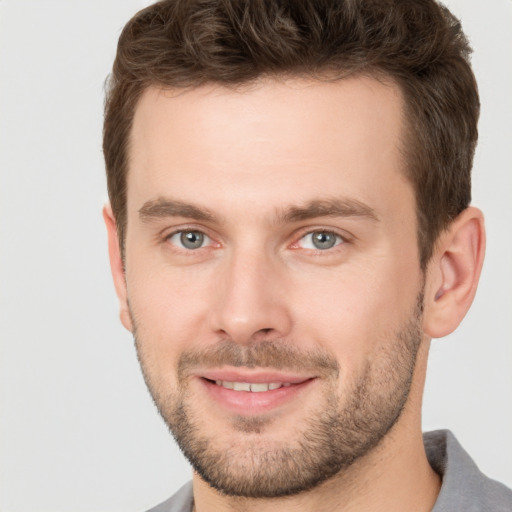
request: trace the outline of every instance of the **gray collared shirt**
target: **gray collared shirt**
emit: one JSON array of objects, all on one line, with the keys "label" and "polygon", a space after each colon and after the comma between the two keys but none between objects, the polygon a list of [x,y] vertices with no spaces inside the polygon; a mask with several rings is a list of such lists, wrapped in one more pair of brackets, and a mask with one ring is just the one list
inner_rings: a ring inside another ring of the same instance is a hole
[{"label": "gray collared shirt", "polygon": [[441,489],[432,512],[512,512],[512,491],[502,484],[485,476],[479,469],[451,432],[446,430],[438,430],[424,434],[424,442],[427,455],[430,465],[442,478],[442,484]]},{"label": "gray collared shirt", "polygon": [[[442,478],[442,486],[432,512],[512,512],[512,491],[502,484],[486,477],[479,470],[475,464],[450,431],[443,430],[424,433],[424,442],[427,455],[430,465]],[[147,512],[191,512],[193,505],[193,495],[191,481],[184,486],[173,496]]]}]

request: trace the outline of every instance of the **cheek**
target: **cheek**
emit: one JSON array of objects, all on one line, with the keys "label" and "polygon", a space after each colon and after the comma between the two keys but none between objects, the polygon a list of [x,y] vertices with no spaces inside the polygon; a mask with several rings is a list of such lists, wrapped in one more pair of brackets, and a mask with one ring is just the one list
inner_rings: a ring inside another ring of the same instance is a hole
[{"label": "cheek", "polygon": [[344,269],[331,273],[327,279],[318,278],[296,283],[294,301],[296,305],[295,316],[299,340],[304,333],[307,339],[319,344],[334,355],[345,373],[356,373],[364,368],[367,363],[380,349],[383,343],[391,343],[402,326],[410,319],[420,286],[408,271],[402,272],[400,265],[387,265],[383,268],[372,267]]},{"label": "cheek", "polygon": [[[127,271],[128,296],[133,319],[136,326],[138,340],[147,357],[151,358],[156,365],[168,368],[181,353],[192,344],[196,346],[206,339],[207,331],[208,299],[209,295],[208,276],[201,276],[182,269],[176,269],[161,265],[149,265],[146,259],[143,265],[135,261],[131,266],[136,272]],[[144,268],[143,272],[138,270]]]}]

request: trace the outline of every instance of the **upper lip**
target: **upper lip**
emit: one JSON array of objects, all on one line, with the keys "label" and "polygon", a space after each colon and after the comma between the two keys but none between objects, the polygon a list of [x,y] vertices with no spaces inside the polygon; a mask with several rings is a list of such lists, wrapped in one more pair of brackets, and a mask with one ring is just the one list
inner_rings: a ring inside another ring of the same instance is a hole
[{"label": "upper lip", "polygon": [[259,383],[285,383],[298,384],[316,377],[313,375],[307,375],[290,372],[259,370],[221,369],[210,369],[196,373],[198,376],[209,380],[216,381],[238,382]]}]

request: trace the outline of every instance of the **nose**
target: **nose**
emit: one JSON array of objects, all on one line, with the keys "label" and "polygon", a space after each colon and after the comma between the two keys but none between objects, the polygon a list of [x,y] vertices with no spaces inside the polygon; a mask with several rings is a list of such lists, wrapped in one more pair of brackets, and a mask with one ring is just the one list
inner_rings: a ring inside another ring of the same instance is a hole
[{"label": "nose", "polygon": [[214,300],[210,310],[211,318],[211,326],[218,336],[232,341],[239,344],[247,344],[258,341],[280,338],[288,335],[292,326],[292,319],[286,292],[286,276],[283,268],[269,256],[248,251],[244,252],[238,251],[233,253],[229,259],[223,262],[223,267],[217,276],[216,285],[213,295]]}]

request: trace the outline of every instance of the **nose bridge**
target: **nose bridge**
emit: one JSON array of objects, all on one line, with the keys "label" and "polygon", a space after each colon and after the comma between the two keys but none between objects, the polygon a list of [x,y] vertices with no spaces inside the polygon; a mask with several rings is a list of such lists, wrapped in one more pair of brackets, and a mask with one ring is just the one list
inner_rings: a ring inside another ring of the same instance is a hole
[{"label": "nose bridge", "polygon": [[218,290],[214,290],[216,297],[212,312],[213,329],[222,335],[238,343],[247,343],[264,336],[273,338],[285,336],[291,327],[290,312],[287,307],[283,287],[285,276],[277,257],[273,256],[260,247],[249,244],[247,246],[234,248],[224,262],[217,282]]}]

